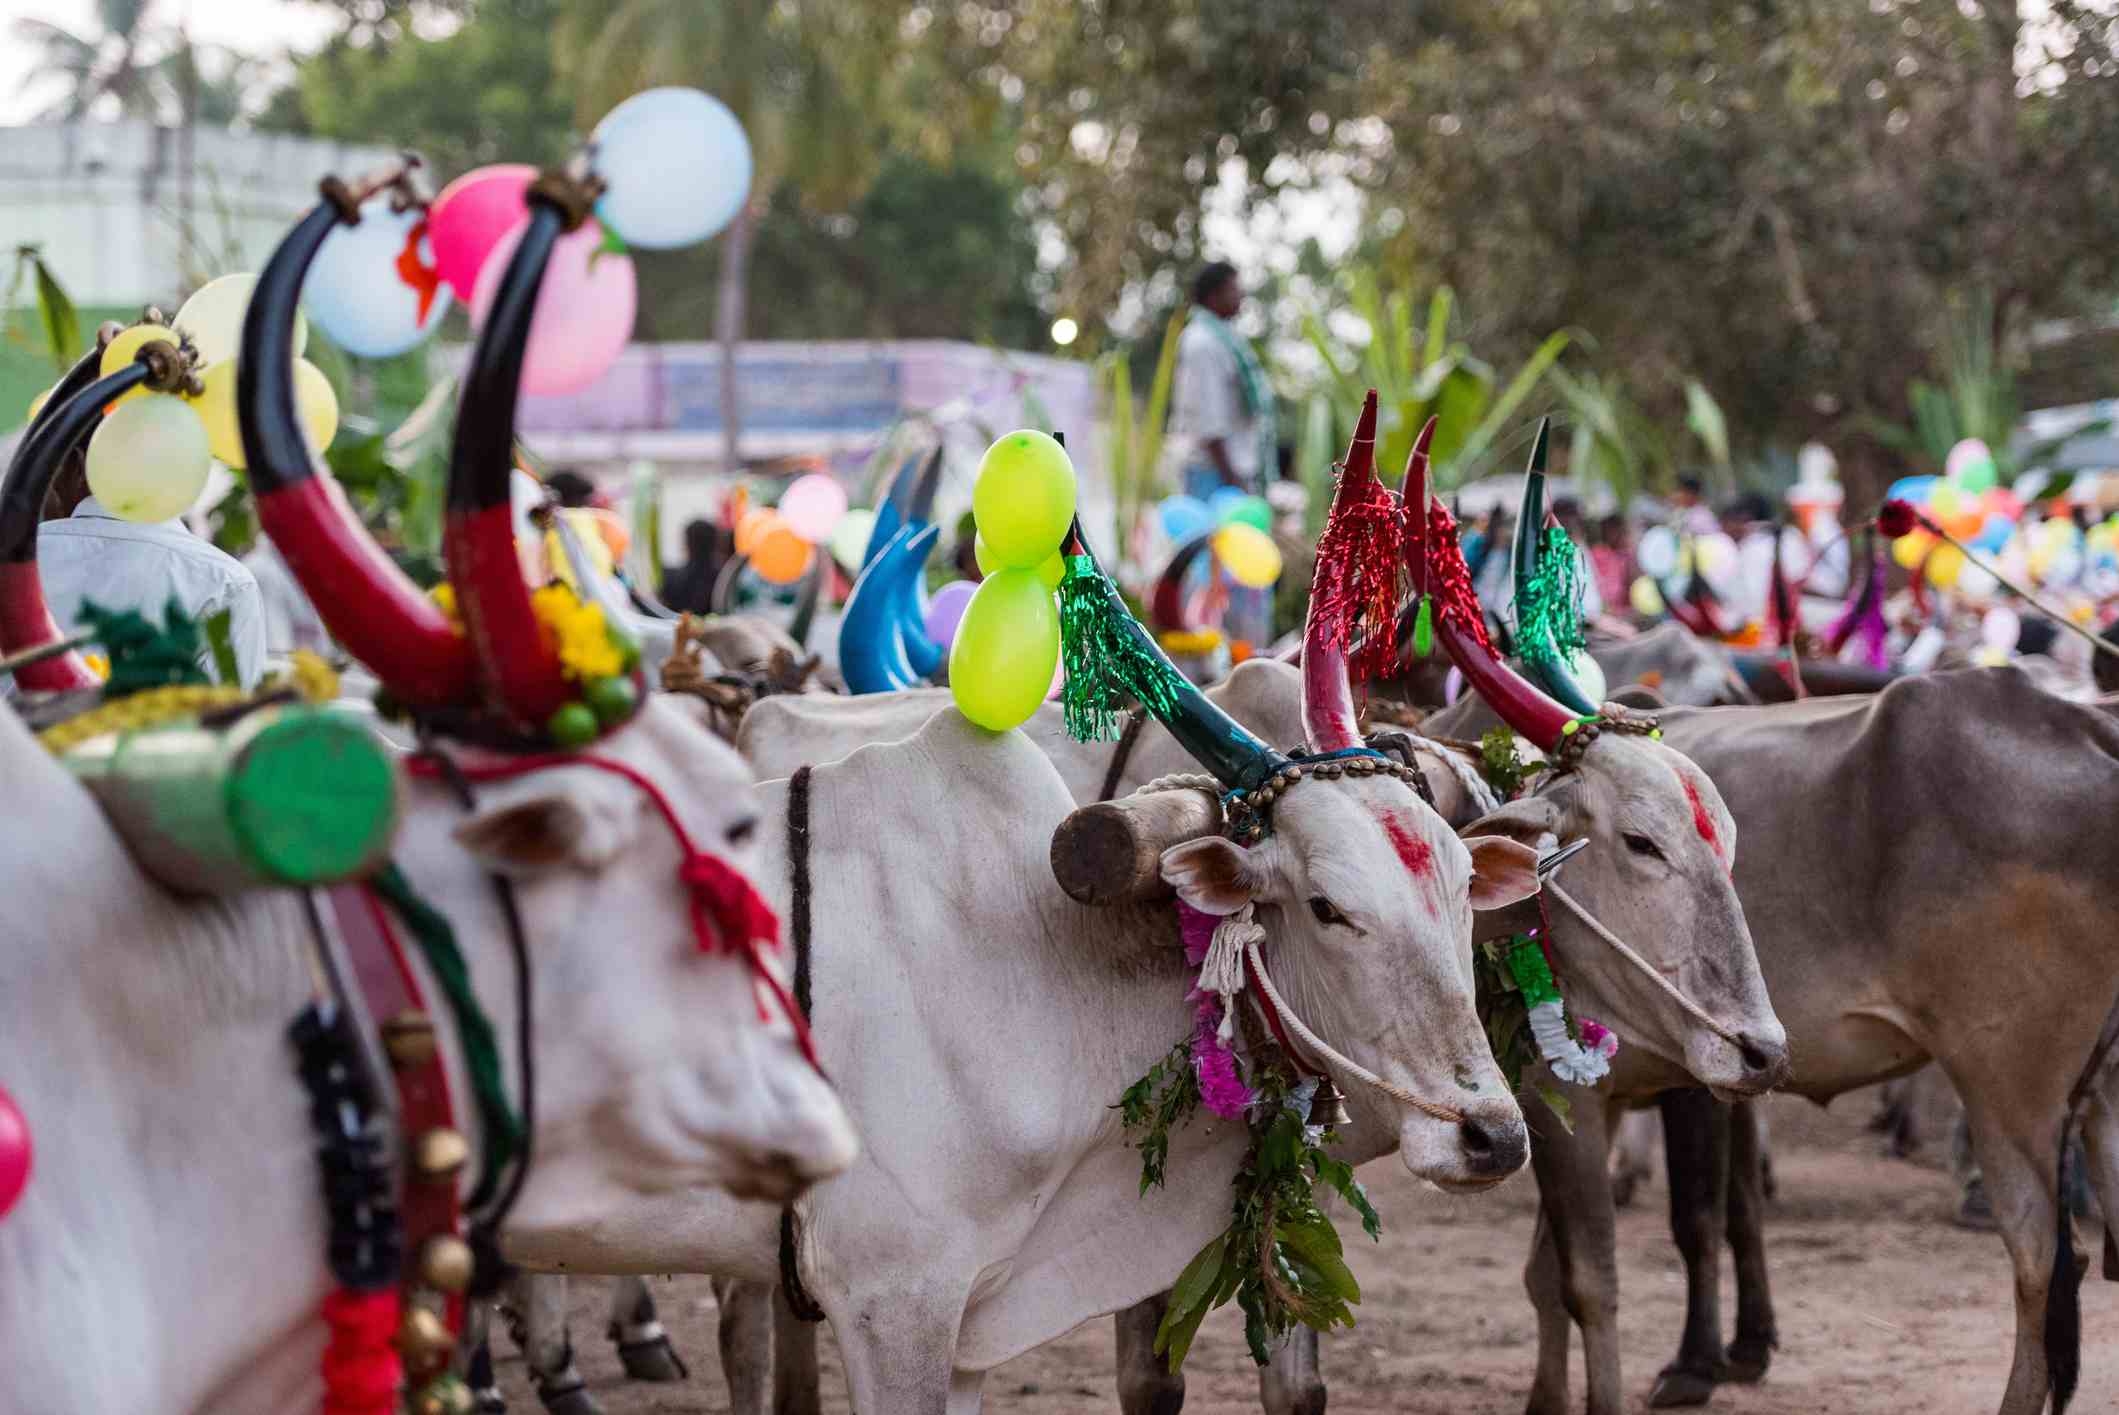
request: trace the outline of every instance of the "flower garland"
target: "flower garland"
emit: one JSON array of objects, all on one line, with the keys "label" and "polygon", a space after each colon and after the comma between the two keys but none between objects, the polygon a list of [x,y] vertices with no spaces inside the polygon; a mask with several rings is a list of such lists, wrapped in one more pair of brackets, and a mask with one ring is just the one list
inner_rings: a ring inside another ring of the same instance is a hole
[{"label": "flower garland", "polygon": [[[581,747],[630,717],[639,706],[639,686],[634,677],[640,658],[639,646],[629,634],[608,620],[601,606],[558,579],[531,592],[531,607],[547,641],[554,647],[566,677],[581,685],[581,697],[556,709],[545,725],[546,733],[561,748]],[[443,582],[429,593],[460,631],[462,625],[453,586]]]},{"label": "flower garland", "polygon": [[1116,1108],[1142,1156],[1141,1193],[1165,1183],[1169,1137],[1203,1107],[1226,1119],[1247,1118],[1251,1144],[1234,1180],[1230,1224],[1195,1255],[1177,1281],[1154,1347],[1177,1372],[1207,1312],[1234,1300],[1245,1315],[1245,1336],[1254,1362],[1266,1364],[1271,1344],[1298,1323],[1320,1330],[1354,1323],[1351,1309],[1361,1298],[1335,1227],[1316,1202],[1315,1186],[1326,1184],[1356,1210],[1369,1237],[1380,1238],[1380,1219],[1349,1164],[1325,1152],[1336,1136],[1329,1127],[1309,1122],[1316,1079],[1295,1080],[1283,1058],[1266,1055],[1242,1035],[1235,999],[1242,986],[1241,939],[1254,928],[1248,910],[1221,920],[1179,904],[1179,921],[1188,961],[1201,970],[1189,998],[1195,1006],[1194,1030],[1123,1093]]}]

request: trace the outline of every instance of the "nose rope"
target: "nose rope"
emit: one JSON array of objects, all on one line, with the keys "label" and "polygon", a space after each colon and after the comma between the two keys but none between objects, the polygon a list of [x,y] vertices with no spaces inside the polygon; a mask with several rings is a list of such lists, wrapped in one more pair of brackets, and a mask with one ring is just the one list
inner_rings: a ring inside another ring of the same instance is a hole
[{"label": "nose rope", "polygon": [[1463,1112],[1447,1105],[1427,1100],[1369,1070],[1334,1049],[1313,1031],[1288,1007],[1266,968],[1258,942],[1254,939],[1247,941],[1246,956],[1259,991],[1283,1025],[1297,1037],[1325,1064],[1403,1104],[1443,1122],[1461,1124],[1465,1119]]},{"label": "nose rope", "polygon": [[1741,1050],[1746,1044],[1738,1034],[1714,1017],[1673,983],[1642,955],[1615,934],[1569,894],[1552,878],[1543,883],[1542,892],[1552,896],[1652,984],[1672,999],[1685,1013],[1702,1026]]},{"label": "nose rope", "polygon": [[[738,954],[748,966],[757,992],[760,1022],[769,1021],[768,997],[789,1023],[805,1060],[821,1074],[822,1070],[806,1020],[764,955],[781,949],[778,917],[748,879],[718,856],[699,849],[660,786],[628,763],[599,755],[578,752],[534,754],[501,762],[456,765],[468,781],[477,782],[516,778],[539,770],[587,766],[628,780],[650,800],[673,837],[680,854],[678,877],[685,888],[690,921],[700,953],[714,953],[725,947]],[[407,765],[416,776],[440,775],[439,763],[415,757]]]}]

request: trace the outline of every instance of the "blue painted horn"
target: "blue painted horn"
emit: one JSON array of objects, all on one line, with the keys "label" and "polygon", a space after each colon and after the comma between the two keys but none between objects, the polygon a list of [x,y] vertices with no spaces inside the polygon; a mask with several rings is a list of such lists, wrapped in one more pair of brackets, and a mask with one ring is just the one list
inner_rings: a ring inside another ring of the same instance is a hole
[{"label": "blue painted horn", "polygon": [[840,672],[850,693],[859,694],[895,691],[913,686],[920,680],[908,655],[900,617],[906,579],[918,574],[940,533],[938,528],[901,526],[889,543],[863,571],[853,587],[840,628],[839,649]]},{"label": "blue painted horn", "polygon": [[1571,710],[1584,715],[1600,711],[1575,679],[1558,646],[1553,642],[1549,624],[1528,625],[1537,642],[1526,641],[1521,612],[1538,567],[1541,538],[1546,515],[1545,492],[1550,420],[1541,420],[1530,458],[1521,505],[1514,534],[1513,557],[1519,640],[1517,655],[1534,683]]}]

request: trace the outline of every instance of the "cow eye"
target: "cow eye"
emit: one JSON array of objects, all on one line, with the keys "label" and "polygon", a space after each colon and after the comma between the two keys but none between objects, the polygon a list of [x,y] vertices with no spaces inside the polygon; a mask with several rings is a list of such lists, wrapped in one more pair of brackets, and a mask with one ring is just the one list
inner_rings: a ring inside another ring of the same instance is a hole
[{"label": "cow eye", "polygon": [[1321,896],[1312,896],[1308,901],[1309,907],[1313,915],[1320,924],[1348,926],[1350,922],[1342,912],[1327,899]]},{"label": "cow eye", "polygon": [[1627,848],[1634,854],[1659,860],[1665,859],[1663,853],[1653,840],[1643,835],[1629,832],[1623,833],[1622,838]]},{"label": "cow eye", "polygon": [[728,827],[725,833],[726,842],[737,847],[746,843],[755,835],[758,824],[758,818],[753,816],[740,819]]}]

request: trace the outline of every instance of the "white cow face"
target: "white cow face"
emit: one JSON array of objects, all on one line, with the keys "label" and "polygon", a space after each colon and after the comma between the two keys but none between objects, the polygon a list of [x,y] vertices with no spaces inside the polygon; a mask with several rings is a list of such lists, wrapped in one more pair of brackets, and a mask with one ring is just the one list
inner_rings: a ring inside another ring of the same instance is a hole
[{"label": "white cow face", "polygon": [[1538,794],[1512,802],[1465,828],[1469,832],[1510,836],[1543,852],[1578,837],[1592,842],[1557,875],[1559,886],[1649,961],[1715,1020],[1742,1039],[1735,1045],[1695,1019],[1556,901],[1547,901],[1553,945],[1570,1011],[1595,1017],[1708,1086],[1734,1094],[1755,1094],[1781,1082],[1790,1063],[1786,1035],[1771,1005],[1733,882],[1736,825],[1711,780],[1683,755],[1652,739],[1606,733],[1589,746],[1579,767]]},{"label": "white cow face", "polygon": [[[742,1197],[788,1198],[852,1162],[856,1138],[834,1092],[801,1055],[788,1021],[772,1006],[764,1017],[751,972],[734,950],[701,953],[679,876],[680,846],[646,794],[630,780],[586,766],[554,768],[479,789],[476,812],[461,819],[453,834],[484,866],[513,878],[529,933],[539,1060],[535,1159],[510,1232],[525,1239],[545,1227],[574,1228],[628,1193],[719,1185]],[[633,723],[593,750],[637,768],[662,786],[698,847],[746,871],[754,859],[758,808],[749,771],[734,752],[665,700],[653,699]],[[481,993],[489,1000],[513,997],[495,929],[494,940],[476,964]],[[783,955],[773,960],[784,986],[790,965]]]},{"label": "white cow face", "polygon": [[1451,1189],[1485,1188],[1519,1169],[1528,1155],[1524,1121],[1492,1058],[1473,1003],[1471,910],[1511,903],[1535,891],[1535,853],[1514,841],[1488,837],[1461,841],[1403,781],[1381,776],[1305,781],[1283,795],[1274,808],[1274,831],[1249,850],[1216,836],[1175,846],[1162,857],[1162,873],[1186,902],[1208,913],[1227,914],[1253,902],[1268,933],[1267,962],[1291,1009],[1332,1046],[1399,1087],[1463,1112],[1463,1124],[1440,1121],[1356,1082],[1342,1083],[1352,1103],[1396,1131],[1403,1160],[1413,1173]]}]

